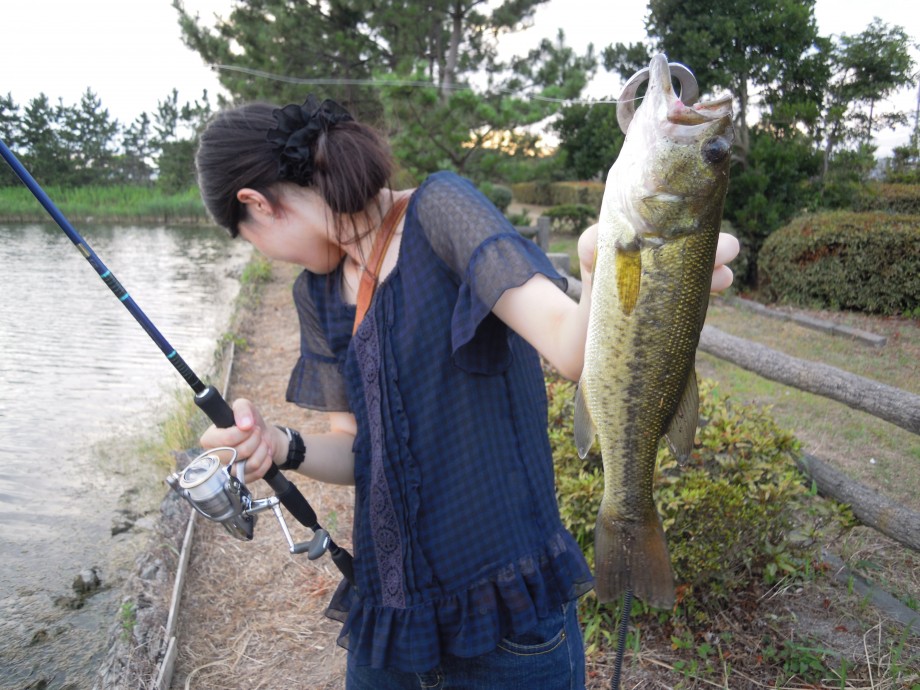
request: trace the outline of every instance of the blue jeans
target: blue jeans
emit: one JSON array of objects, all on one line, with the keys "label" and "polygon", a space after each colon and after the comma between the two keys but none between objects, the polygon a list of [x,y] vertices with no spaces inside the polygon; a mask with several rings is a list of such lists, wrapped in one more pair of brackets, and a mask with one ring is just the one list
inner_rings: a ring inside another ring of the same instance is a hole
[{"label": "blue jeans", "polygon": [[345,690],[585,690],[585,665],[582,635],[577,618],[575,601],[566,604],[539,622],[535,628],[521,635],[515,635],[502,640],[496,649],[479,657],[466,658],[444,655],[439,666],[425,673],[415,673],[390,670],[377,670],[364,666],[356,666],[349,654]]}]

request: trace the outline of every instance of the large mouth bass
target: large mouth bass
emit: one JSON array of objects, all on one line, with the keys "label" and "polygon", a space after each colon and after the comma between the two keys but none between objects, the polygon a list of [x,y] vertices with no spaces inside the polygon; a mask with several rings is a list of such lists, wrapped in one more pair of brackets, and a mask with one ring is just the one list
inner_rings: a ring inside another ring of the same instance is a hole
[{"label": "large mouth bass", "polygon": [[654,607],[671,607],[675,599],[673,577],[667,545],[652,493],[659,440],[666,435],[672,450],[683,461],[690,454],[698,421],[698,393],[695,370],[695,353],[708,305],[710,285],[728,177],[733,134],[730,96],[688,107],[674,93],[667,57],[657,54],[649,64],[647,93],[629,124],[625,143],[608,176],[600,213],[585,361],[575,401],[575,442],[583,459],[597,435],[603,460],[605,487],[595,529],[596,594],[602,603],[615,600],[628,589]]}]

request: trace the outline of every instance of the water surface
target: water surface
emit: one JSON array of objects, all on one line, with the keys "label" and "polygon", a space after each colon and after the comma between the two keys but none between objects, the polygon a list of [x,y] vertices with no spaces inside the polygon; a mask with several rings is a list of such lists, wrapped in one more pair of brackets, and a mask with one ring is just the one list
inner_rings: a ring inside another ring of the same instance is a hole
[{"label": "water surface", "polygon": [[[121,584],[139,545],[144,543],[164,486],[169,459],[151,463],[137,452],[139,439],[157,437],[157,425],[179,396],[193,395],[176,371],[65,235],[55,225],[0,225],[0,542],[0,687],[84,688],[92,686],[92,675],[105,649],[107,630],[117,614]],[[246,243],[230,241],[214,228],[118,227],[80,229],[86,240],[164,336],[203,380],[209,372],[217,341],[228,325],[239,275],[251,251]],[[78,610],[71,609],[74,576],[88,568],[97,568],[104,587]],[[148,516],[128,531],[114,535],[126,512]]]}]

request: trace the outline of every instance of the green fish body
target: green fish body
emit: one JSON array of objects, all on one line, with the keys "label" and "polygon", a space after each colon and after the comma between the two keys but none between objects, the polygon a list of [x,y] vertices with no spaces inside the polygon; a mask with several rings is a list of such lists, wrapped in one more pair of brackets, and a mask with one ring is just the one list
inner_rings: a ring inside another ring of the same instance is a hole
[{"label": "green fish body", "polygon": [[673,575],[665,537],[653,498],[657,451],[661,437],[666,435],[672,450],[684,461],[691,451],[698,420],[698,396],[695,371],[695,353],[708,305],[710,284],[727,184],[732,138],[730,97],[689,107],[681,103],[672,88],[667,58],[657,54],[650,64],[648,90],[629,127],[625,144],[608,177],[600,216],[584,368],[576,397],[575,436],[580,455],[584,457],[597,436],[603,458],[605,487],[595,530],[596,592],[601,603],[616,600],[628,589],[652,606],[666,608],[675,602]]}]

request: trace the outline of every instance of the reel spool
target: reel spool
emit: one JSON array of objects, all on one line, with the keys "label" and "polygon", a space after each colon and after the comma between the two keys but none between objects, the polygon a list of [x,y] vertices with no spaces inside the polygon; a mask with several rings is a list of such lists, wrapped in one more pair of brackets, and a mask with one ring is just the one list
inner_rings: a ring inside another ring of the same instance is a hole
[{"label": "reel spool", "polygon": [[[189,501],[193,508],[207,519],[221,523],[231,535],[241,540],[252,540],[256,515],[251,514],[252,506],[251,494],[239,478],[231,474],[231,469],[236,461],[237,453],[233,448],[219,447],[199,455],[183,470],[168,477],[167,482],[172,488]],[[217,453],[221,451],[229,451],[232,455],[230,462],[225,467]]]}]

